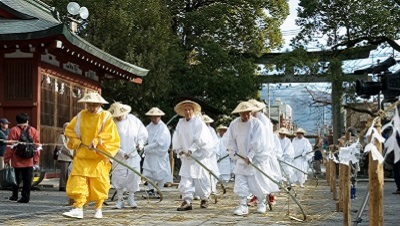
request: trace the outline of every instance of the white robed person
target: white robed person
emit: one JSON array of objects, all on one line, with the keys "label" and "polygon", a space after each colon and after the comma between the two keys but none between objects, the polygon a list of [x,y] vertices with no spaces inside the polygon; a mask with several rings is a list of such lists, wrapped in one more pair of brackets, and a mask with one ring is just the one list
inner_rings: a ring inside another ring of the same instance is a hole
[{"label": "white robed person", "polygon": [[220,178],[224,183],[228,183],[231,178],[231,161],[229,157],[226,157],[229,153],[222,140],[228,128],[229,127],[222,125],[220,125],[216,128],[218,136],[220,140],[219,145],[219,151],[217,154],[219,173],[220,171]]},{"label": "white robed person", "polygon": [[[153,182],[159,187],[163,187],[167,181],[170,174],[170,165],[168,156],[169,156],[168,152],[171,142],[171,137],[170,132],[168,128],[165,123],[161,120],[161,116],[166,115],[163,111],[156,107],[152,107],[145,115],[150,117],[151,121],[146,127],[148,134],[148,142],[146,146],[144,146],[144,152],[145,156],[142,168],[143,168],[143,175]],[[147,193],[149,197],[156,197],[159,195],[154,192],[154,187],[150,184],[148,184],[149,189]]]},{"label": "white robed person", "polygon": [[[137,151],[142,149],[148,137],[148,133],[144,125],[137,117],[130,113],[131,107],[120,102],[116,102],[111,105],[109,110],[113,117],[117,127],[120,138],[121,144],[120,148],[115,158],[123,162],[139,172],[140,172],[140,164],[141,158]],[[117,192],[117,199],[115,207],[119,209],[125,207],[123,195],[125,189],[129,194],[128,199],[128,203],[130,207],[134,208],[138,207],[135,201],[135,192],[139,190],[139,185],[142,179],[138,175],[128,169],[124,166],[114,161],[112,168],[112,173],[111,182],[116,190]]]},{"label": "white robed person", "polygon": [[[282,150],[278,141],[278,137],[274,134],[273,129],[273,125],[271,121],[263,112],[264,108],[266,107],[265,103],[258,101],[254,99],[251,99],[247,101],[252,104],[254,107],[252,114],[255,118],[259,119],[263,124],[265,128],[266,139],[267,139],[265,148],[266,148],[269,157],[266,162],[267,171],[269,176],[270,176],[275,180],[279,182],[282,181],[282,175],[280,166],[278,160],[282,154]],[[273,192],[279,192],[279,189],[270,192],[268,196],[270,205],[275,204],[275,198]],[[257,203],[257,197],[254,195],[248,204],[250,206],[255,206]]]},{"label": "white robed person", "polygon": [[[234,114],[238,113],[241,116],[232,121],[225,135],[223,140],[227,149],[229,150],[231,158],[236,158],[236,164],[234,170],[235,178],[234,193],[238,195],[240,201],[240,205],[234,212],[235,215],[248,215],[247,197],[250,193],[255,195],[258,197],[257,206],[257,212],[262,213],[266,213],[266,196],[272,192],[278,191],[279,187],[250,164],[250,162],[266,173],[269,168],[267,163],[270,155],[266,147],[273,145],[267,145],[266,130],[264,124],[259,120],[251,115],[251,112],[255,109],[253,105],[248,102],[241,102],[232,113]],[[237,153],[245,158],[245,160],[234,155]]]},{"label": "white robed person", "polygon": [[199,104],[190,100],[186,100],[177,104],[174,109],[178,115],[182,116],[177,125],[173,136],[172,143],[173,149],[181,160],[181,167],[179,173],[181,179],[178,188],[182,197],[182,204],[176,209],[179,211],[183,211],[192,210],[193,198],[194,194],[199,195],[201,200],[200,207],[203,208],[208,208],[208,198],[211,193],[211,185],[210,176],[206,170],[190,156],[193,156],[208,168],[210,169],[211,165],[208,157],[213,150],[214,146],[214,141],[210,132],[203,120],[201,116],[201,108]]},{"label": "white robed person", "polygon": [[[292,143],[294,150],[294,159],[292,163],[294,166],[306,172],[308,172],[308,160],[312,158],[312,147],[308,139],[303,136],[307,133],[304,129],[300,128],[299,128],[294,132],[297,136],[293,138]],[[304,184],[307,179],[307,175],[302,172],[298,170],[294,170],[294,173],[293,173],[291,178],[292,186],[296,186],[297,183],[299,183],[300,187],[304,187]]]},{"label": "white robed person", "polygon": [[[211,166],[210,170],[211,169],[215,175],[219,177],[220,173],[217,161],[217,155],[219,152],[219,139],[214,129],[211,125],[214,121],[212,118],[205,114],[203,114],[202,119],[203,117],[203,120],[206,124],[214,141],[214,146],[212,150],[214,151],[210,152],[209,159]],[[217,194],[216,187],[218,180],[214,177],[211,176],[212,188],[212,192]],[[211,174],[207,173],[209,177],[210,175]]]},{"label": "white robed person", "polygon": [[[291,140],[286,136],[291,134],[288,129],[283,127],[278,130],[279,140],[279,142],[281,146],[283,152],[282,157],[280,160],[289,164],[292,164],[293,160],[295,156],[294,149]],[[284,181],[288,181],[290,184],[291,178],[289,177],[291,177],[295,169],[288,165],[283,163],[281,163],[281,167]]]}]

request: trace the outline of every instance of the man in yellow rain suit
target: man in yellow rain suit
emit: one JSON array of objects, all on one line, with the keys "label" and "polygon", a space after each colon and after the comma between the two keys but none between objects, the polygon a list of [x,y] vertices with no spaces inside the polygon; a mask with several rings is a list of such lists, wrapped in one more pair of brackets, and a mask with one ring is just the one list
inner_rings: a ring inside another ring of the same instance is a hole
[{"label": "man in yellow rain suit", "polygon": [[74,159],[70,176],[67,183],[66,190],[67,196],[74,200],[74,209],[64,213],[62,216],[76,218],[83,218],[83,207],[87,202],[96,201],[96,207],[95,218],[102,218],[102,203],[108,198],[108,194],[110,187],[110,182],[109,173],[111,168],[111,164],[108,158],[90,148],[95,148],[114,156],[118,151],[120,147],[120,140],[116,126],[110,113],[102,109],[100,105],[108,103],[97,92],[90,92],[77,102],[86,103],[86,109],[81,111],[78,115],[73,118],[65,130],[65,134],[69,139],[67,146],[71,149],[76,151],[76,155]]}]

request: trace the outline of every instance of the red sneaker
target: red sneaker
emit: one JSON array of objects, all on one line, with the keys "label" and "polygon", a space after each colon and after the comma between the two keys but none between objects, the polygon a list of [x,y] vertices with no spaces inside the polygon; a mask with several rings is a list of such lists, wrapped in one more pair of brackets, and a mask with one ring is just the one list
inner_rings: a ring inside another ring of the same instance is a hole
[{"label": "red sneaker", "polygon": [[249,206],[257,206],[257,197],[254,195],[251,200],[246,204]]},{"label": "red sneaker", "polygon": [[269,199],[269,203],[272,205],[275,205],[275,197],[272,195],[268,195]]}]

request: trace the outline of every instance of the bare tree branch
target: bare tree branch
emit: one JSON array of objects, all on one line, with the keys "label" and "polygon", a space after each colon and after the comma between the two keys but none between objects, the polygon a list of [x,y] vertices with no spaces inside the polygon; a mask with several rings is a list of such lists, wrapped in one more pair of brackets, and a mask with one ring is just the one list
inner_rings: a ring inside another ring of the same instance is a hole
[{"label": "bare tree branch", "polygon": [[[330,97],[325,94],[321,94],[321,92],[317,92],[306,87],[306,90],[310,95],[312,99],[315,103],[321,104],[326,106],[327,105],[331,105],[332,103]],[[341,107],[352,110],[356,112],[365,113],[369,114],[369,115],[374,117],[378,116],[378,111],[376,110],[372,110],[369,106],[368,108],[356,106],[355,104],[342,104]]]},{"label": "bare tree branch", "polygon": [[[343,46],[347,46],[347,48],[349,48],[353,47],[358,43],[362,41],[368,41],[368,44],[374,45],[378,45],[382,43],[387,42],[391,47],[397,51],[400,51],[400,45],[399,45],[393,40],[385,36],[381,36],[377,37],[360,37],[355,39],[340,43],[332,47],[333,50],[336,50],[338,47]],[[400,0],[398,0],[399,1],[400,3]]]}]

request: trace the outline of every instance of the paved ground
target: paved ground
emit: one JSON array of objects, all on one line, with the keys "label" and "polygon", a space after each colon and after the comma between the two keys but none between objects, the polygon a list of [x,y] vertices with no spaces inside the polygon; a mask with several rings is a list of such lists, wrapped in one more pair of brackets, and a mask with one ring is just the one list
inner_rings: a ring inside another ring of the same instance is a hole
[{"label": "paved ground", "polygon": [[[7,201],[12,191],[0,190],[0,224],[9,225],[90,225],[94,224],[111,225],[161,225],[207,225],[296,225],[300,224],[311,225],[341,225],[343,220],[342,213],[335,212],[336,207],[325,179],[320,179],[317,188],[315,179],[310,178],[305,188],[293,188],[307,215],[306,222],[302,223],[292,219],[288,215],[302,219],[301,213],[293,201],[288,199],[288,195],[282,193],[277,196],[277,204],[273,206],[273,210],[263,214],[256,213],[256,207],[251,207],[249,215],[244,217],[234,216],[233,212],[237,204],[237,198],[232,191],[233,182],[228,185],[227,194],[219,196],[218,204],[212,204],[206,209],[200,209],[198,200],[194,204],[194,210],[185,212],[179,212],[175,210],[180,204],[179,194],[176,187],[164,188],[164,200],[159,203],[155,200],[145,200],[140,197],[144,193],[142,185],[141,191],[137,193],[136,197],[139,208],[135,209],[126,208],[121,210],[113,208],[114,202],[108,202],[109,206],[104,206],[103,211],[104,219],[93,219],[94,210],[92,204],[84,209],[84,219],[80,220],[65,218],[60,215],[69,208],[64,192],[58,192],[58,179],[45,179],[40,185],[41,190],[32,191],[31,203],[23,204]],[[384,198],[385,214],[384,212],[385,225],[398,225],[400,206],[400,195],[391,194],[395,189],[395,183],[386,181]],[[353,219],[355,219],[357,209],[361,204],[368,182],[359,182],[357,191],[358,197],[352,205]],[[368,206],[364,213],[362,225],[368,225]],[[110,190],[110,198],[114,191]]]}]

